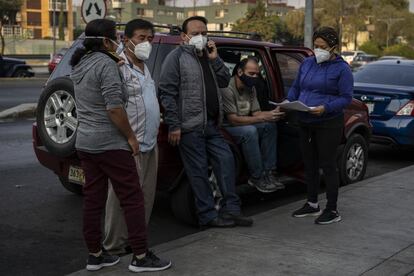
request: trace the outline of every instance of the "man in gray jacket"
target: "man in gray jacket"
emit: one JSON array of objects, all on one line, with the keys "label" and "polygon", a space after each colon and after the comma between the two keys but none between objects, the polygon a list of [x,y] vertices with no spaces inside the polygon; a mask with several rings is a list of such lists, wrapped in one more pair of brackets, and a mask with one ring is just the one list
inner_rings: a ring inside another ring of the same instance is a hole
[{"label": "man in gray jacket", "polygon": [[[183,22],[181,37],[184,43],[170,53],[167,57],[162,67],[159,86],[160,99],[165,110],[164,117],[165,122],[169,127],[169,142],[173,145],[178,146],[187,176],[191,184],[195,196],[199,222],[202,227],[231,227],[236,225],[245,226],[251,226],[254,221],[241,215],[240,210],[240,200],[235,191],[235,167],[233,155],[220,132],[219,127],[222,117],[222,97],[220,93],[220,88],[226,88],[230,79],[229,71],[219,56],[214,42],[207,39],[207,20],[203,17],[189,17]],[[223,196],[223,204],[218,215],[208,177],[208,160],[211,160],[214,173]]]}]

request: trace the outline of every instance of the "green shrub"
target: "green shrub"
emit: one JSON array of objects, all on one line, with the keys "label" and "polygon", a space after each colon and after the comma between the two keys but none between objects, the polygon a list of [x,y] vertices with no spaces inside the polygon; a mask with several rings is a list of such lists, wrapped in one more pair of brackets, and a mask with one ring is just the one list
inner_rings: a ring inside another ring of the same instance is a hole
[{"label": "green shrub", "polygon": [[367,53],[368,54],[376,55],[377,56],[381,56],[382,53],[380,48],[379,45],[372,41],[367,41],[359,47],[359,50],[361,50]]},{"label": "green shrub", "polygon": [[397,44],[399,45],[393,45],[389,47],[384,50],[384,55],[391,55],[402,56],[410,59],[414,59],[414,48],[411,47],[407,45]]}]

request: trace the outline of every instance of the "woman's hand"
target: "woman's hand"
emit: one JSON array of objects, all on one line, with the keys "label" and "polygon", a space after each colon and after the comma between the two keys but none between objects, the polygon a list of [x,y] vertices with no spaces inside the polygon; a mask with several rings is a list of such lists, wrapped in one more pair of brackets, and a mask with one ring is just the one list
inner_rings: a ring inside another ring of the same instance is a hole
[{"label": "woman's hand", "polygon": [[322,105],[315,107],[310,110],[309,113],[317,116],[321,116],[325,111],[325,107]]}]

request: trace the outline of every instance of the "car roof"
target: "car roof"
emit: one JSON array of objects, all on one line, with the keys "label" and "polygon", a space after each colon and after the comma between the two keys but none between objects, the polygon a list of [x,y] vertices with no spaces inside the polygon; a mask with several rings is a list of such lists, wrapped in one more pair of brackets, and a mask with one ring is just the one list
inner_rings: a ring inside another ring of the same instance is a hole
[{"label": "car roof", "polygon": [[373,62],[370,63],[365,66],[385,65],[392,65],[409,66],[414,66],[414,60],[404,59],[399,60],[397,59],[392,59],[388,60],[380,60]]}]

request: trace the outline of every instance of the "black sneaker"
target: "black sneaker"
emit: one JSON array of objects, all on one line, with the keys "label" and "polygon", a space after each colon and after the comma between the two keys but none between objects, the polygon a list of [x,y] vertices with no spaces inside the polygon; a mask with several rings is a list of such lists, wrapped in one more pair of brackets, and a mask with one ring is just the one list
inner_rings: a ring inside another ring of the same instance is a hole
[{"label": "black sneaker", "polygon": [[320,207],[314,208],[311,206],[310,206],[308,202],[306,203],[305,203],[303,207],[293,212],[292,216],[298,218],[300,218],[308,216],[319,216],[321,213]]},{"label": "black sneaker", "polygon": [[90,254],[89,255],[86,268],[89,271],[95,271],[100,269],[104,267],[112,266],[118,263],[120,260],[119,256],[114,255],[110,255],[104,252],[98,257],[96,257]]},{"label": "black sneaker", "polygon": [[146,256],[142,259],[138,259],[136,255],[134,253],[131,263],[128,267],[130,271],[135,272],[149,272],[160,271],[165,270],[171,267],[171,261],[163,260],[157,257],[154,253],[149,250],[146,252]]},{"label": "black sneaker", "polygon": [[321,215],[315,220],[315,224],[326,225],[326,224],[330,224],[341,221],[342,219],[338,212],[338,211],[333,210],[329,210],[325,209]]}]

